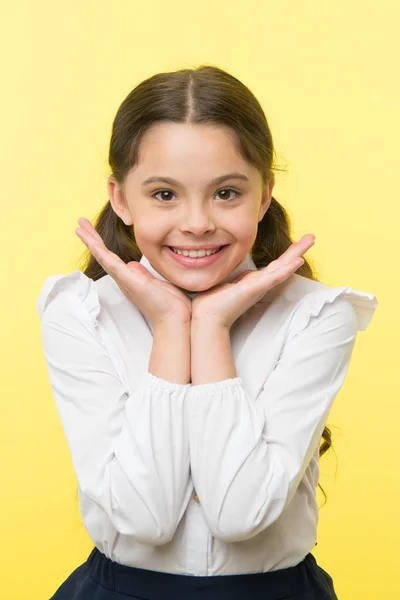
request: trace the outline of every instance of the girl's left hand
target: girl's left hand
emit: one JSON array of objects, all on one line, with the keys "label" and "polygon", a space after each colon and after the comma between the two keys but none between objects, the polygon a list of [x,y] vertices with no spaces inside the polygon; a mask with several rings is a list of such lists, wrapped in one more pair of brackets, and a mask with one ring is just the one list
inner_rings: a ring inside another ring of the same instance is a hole
[{"label": "girl's left hand", "polygon": [[201,323],[207,320],[217,327],[229,329],[238,318],[265,295],[267,291],[289,278],[304,262],[302,256],[315,242],[315,235],[307,234],[298,241],[292,244],[278,259],[271,262],[268,266],[256,271],[248,270],[242,273],[231,282],[217,285],[210,289],[200,293],[192,300],[192,322]]}]

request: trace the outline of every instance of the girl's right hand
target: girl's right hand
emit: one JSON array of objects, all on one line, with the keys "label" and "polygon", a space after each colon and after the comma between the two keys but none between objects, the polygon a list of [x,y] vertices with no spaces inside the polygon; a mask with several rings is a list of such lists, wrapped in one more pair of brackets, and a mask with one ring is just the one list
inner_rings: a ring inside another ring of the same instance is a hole
[{"label": "girl's right hand", "polygon": [[144,315],[151,323],[154,329],[159,328],[168,323],[177,323],[190,324],[192,303],[190,297],[170,283],[157,279],[142,265],[136,261],[125,263],[115,254],[106,247],[101,237],[86,218],[79,218],[78,222],[80,226],[75,232],[101,266],[114,280],[125,295]]}]

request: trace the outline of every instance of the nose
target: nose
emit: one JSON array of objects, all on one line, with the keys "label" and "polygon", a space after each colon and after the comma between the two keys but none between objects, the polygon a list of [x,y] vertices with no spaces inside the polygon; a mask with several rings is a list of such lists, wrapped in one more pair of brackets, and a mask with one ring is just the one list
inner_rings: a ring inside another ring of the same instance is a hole
[{"label": "nose", "polygon": [[197,206],[188,207],[182,220],[180,229],[182,233],[191,233],[194,235],[199,237],[205,234],[205,233],[215,231],[216,227],[214,221],[211,216],[209,211],[200,205],[195,205]]}]

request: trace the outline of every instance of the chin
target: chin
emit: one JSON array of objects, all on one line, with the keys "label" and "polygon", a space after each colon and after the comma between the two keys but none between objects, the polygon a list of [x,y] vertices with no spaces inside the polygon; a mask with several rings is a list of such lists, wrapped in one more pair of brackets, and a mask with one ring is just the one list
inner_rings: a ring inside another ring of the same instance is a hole
[{"label": "chin", "polygon": [[199,286],[195,286],[195,288],[191,287],[191,289],[185,288],[187,287],[178,286],[179,288],[180,289],[185,292],[190,294],[193,293],[198,293],[209,290],[210,288],[214,286],[204,285],[197,285]]},{"label": "chin", "polygon": [[217,283],[203,283],[199,282],[198,284],[194,284],[189,286],[177,282],[175,283],[172,281],[173,284],[183,291],[190,294],[191,293],[197,293],[201,292],[206,291],[219,284]]}]

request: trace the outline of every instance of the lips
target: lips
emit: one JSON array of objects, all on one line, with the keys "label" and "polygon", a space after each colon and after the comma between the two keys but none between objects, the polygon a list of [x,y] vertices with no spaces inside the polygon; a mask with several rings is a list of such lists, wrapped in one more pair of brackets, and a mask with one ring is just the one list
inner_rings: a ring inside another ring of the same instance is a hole
[{"label": "lips", "polygon": [[[212,250],[212,254],[215,254],[217,250],[221,250],[222,246],[219,246],[215,248],[210,248],[204,249],[202,250]],[[170,249],[177,254],[180,254],[174,250],[175,247],[169,246]],[[181,250],[178,248],[176,248],[182,252],[186,251],[189,252],[194,250],[195,249],[190,250],[186,250],[186,249]],[[201,251],[202,249],[197,249],[194,251]]]},{"label": "lips", "polygon": [[221,246],[219,251],[213,254],[199,258],[194,258],[180,254],[175,253],[169,246],[164,246],[165,250],[173,259],[177,263],[183,266],[187,267],[191,267],[198,268],[205,267],[211,265],[220,259],[221,256],[223,256],[229,246],[230,245]]}]

